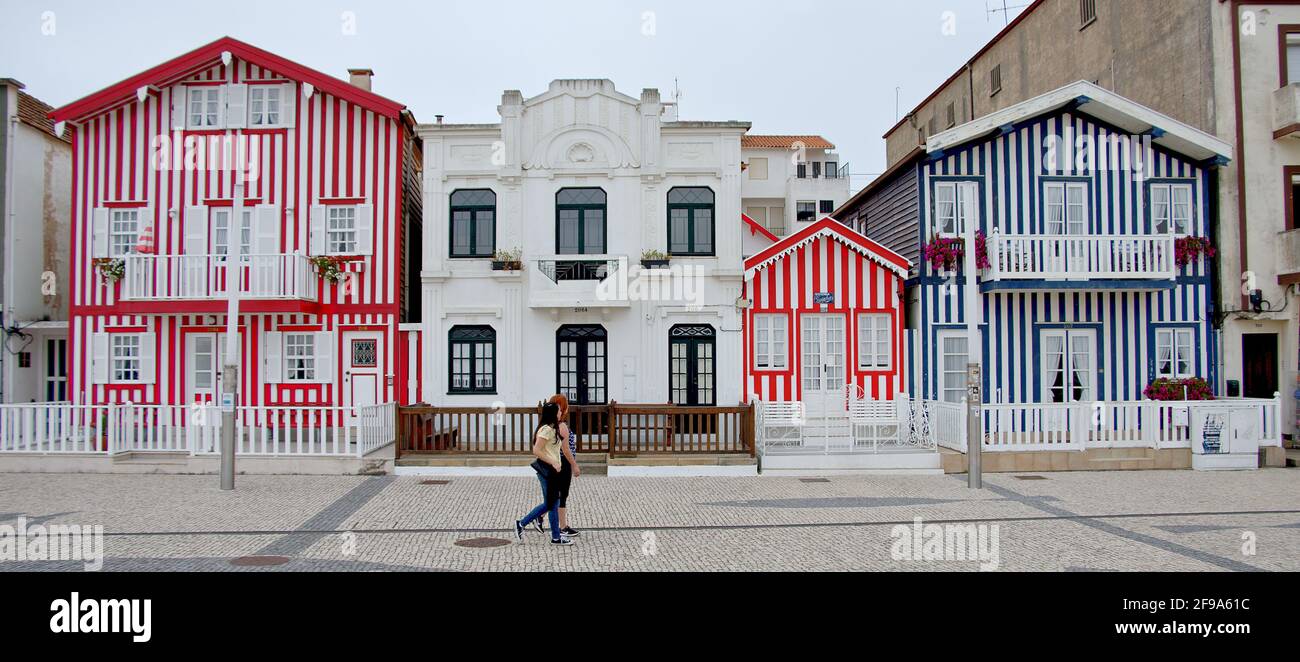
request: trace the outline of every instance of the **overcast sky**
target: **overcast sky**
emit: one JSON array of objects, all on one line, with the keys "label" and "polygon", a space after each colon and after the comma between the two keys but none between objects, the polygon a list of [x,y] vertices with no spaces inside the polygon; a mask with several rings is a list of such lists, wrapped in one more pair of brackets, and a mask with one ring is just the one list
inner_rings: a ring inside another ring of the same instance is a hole
[{"label": "overcast sky", "polygon": [[[819,133],[838,145],[842,160],[852,163],[855,187],[863,185],[885,165],[882,134],[896,122],[895,87],[904,114],[964,63],[1004,25],[1003,0],[476,0],[401,1],[393,0],[225,0],[201,3],[132,0],[0,0],[0,76],[22,80],[30,93],[56,106],[76,99],[226,34],[341,78],[351,66],[375,69],[375,91],[409,106],[423,123],[442,113],[448,122],[491,122],[504,89],[520,89],[526,96],[539,95],[553,78],[611,78],[621,91],[635,97],[645,87],[658,87],[667,98],[680,86],[683,120],[750,120],[754,133]],[[1029,0],[1006,0],[1012,18]]]}]

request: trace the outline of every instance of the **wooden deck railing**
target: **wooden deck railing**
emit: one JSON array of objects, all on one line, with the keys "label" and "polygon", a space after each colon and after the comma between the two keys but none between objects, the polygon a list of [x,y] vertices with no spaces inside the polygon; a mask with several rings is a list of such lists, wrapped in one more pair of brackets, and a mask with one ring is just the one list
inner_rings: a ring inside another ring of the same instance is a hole
[{"label": "wooden deck railing", "polygon": [[[698,454],[755,454],[754,409],[749,405],[729,407],[681,407],[670,405],[625,405],[613,403],[606,405],[571,407],[570,422],[577,437],[579,453],[594,452],[628,455],[681,453]],[[496,409],[484,407],[417,407],[401,407],[398,413],[398,453],[503,454],[531,454],[533,437],[539,421],[539,407],[511,407]]]}]

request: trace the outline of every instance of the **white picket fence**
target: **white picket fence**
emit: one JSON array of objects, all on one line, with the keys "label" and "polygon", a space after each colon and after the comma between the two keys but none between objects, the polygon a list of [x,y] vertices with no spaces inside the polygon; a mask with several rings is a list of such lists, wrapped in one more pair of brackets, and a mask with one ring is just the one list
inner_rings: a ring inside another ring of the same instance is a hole
[{"label": "white picket fence", "polygon": [[[69,403],[31,403],[0,406],[0,453],[98,453],[107,454],[164,452],[197,455],[219,454],[222,422],[220,408],[210,405],[77,405]],[[243,456],[284,457],[362,457],[395,442],[396,403],[357,407],[241,407],[236,414],[236,454]]]},{"label": "white picket fence", "polygon": [[[1281,396],[1270,399],[1243,399],[1185,402],[1138,401],[1059,404],[992,403],[984,405],[982,410],[983,450],[987,452],[1048,451],[1058,450],[1079,451],[1091,448],[1190,448],[1192,443],[1194,414],[1210,412],[1232,412],[1238,416],[1255,417],[1260,437],[1259,446],[1281,446]],[[968,449],[965,401],[954,403],[928,401],[938,446],[964,452]]]}]

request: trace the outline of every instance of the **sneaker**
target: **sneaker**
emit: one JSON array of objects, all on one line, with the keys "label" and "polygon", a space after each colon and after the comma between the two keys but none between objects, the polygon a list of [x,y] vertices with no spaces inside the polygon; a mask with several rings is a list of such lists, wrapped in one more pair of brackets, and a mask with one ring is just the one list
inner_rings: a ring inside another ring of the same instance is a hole
[{"label": "sneaker", "polygon": [[554,545],[567,546],[571,546],[575,544],[572,539],[566,537],[562,537],[558,540],[552,539],[550,543]]},{"label": "sneaker", "polygon": [[543,533],[545,530],[543,526],[542,518],[539,517],[532,522],[532,525],[535,530],[540,533]]},{"label": "sneaker", "polygon": [[521,522],[517,521],[515,523],[515,533],[517,542],[522,543],[523,541],[523,536],[525,529],[524,525]]},{"label": "sneaker", "polygon": [[579,531],[570,527],[561,528],[561,532],[563,536],[571,537],[575,537],[580,535]]}]

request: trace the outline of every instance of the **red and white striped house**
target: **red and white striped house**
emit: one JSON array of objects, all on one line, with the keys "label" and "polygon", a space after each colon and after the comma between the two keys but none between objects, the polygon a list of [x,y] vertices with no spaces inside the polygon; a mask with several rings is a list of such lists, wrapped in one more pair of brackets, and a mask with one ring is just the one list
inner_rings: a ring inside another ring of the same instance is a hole
[{"label": "red and white striped house", "polygon": [[[69,367],[74,403],[169,405],[211,402],[220,388],[228,286],[240,286],[241,406],[356,406],[406,400],[406,341],[398,326],[419,314],[403,296],[418,262],[420,146],[405,106],[370,92],[370,71],[353,69],[349,83],[233,39],[223,38],[51,112],[50,117],[72,134],[73,166]],[[234,208],[238,163],[246,163],[247,181],[241,208]],[[237,268],[227,268],[227,242],[238,240]],[[324,277],[337,269],[338,281]]]},{"label": "red and white striped house", "polygon": [[804,402],[810,415],[843,406],[846,385],[861,387],[863,399],[889,401],[904,392],[905,359],[903,291],[909,264],[905,258],[828,217],[768,246],[745,261],[745,295],[751,303],[745,315],[744,362],[746,392],[766,402]]}]

